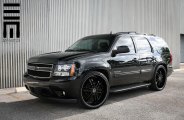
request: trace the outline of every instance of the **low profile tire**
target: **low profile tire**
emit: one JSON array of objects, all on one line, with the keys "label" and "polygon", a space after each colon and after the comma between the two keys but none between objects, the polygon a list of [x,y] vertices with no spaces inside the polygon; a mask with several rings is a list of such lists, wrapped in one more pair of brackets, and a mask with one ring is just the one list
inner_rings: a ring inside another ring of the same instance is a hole
[{"label": "low profile tire", "polygon": [[109,84],[108,80],[105,75],[99,72],[93,71],[94,72],[90,72],[83,77],[83,80],[80,88],[80,92],[79,101],[82,106],[86,108],[94,109],[99,107],[103,105],[108,97],[109,93]]},{"label": "low profile tire", "polygon": [[166,70],[164,66],[161,65],[157,67],[153,78],[152,81],[150,88],[153,90],[158,91],[160,91],[164,89],[167,81],[167,74]]},{"label": "low profile tire", "polygon": [[47,101],[48,99],[41,97],[36,97],[41,101]]}]

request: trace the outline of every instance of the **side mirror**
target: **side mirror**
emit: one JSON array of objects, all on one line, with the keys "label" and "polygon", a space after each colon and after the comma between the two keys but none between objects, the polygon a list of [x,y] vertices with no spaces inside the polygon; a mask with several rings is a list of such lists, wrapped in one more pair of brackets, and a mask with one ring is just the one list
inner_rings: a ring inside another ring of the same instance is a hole
[{"label": "side mirror", "polygon": [[130,52],[130,48],[129,50],[128,46],[118,46],[117,50],[113,50],[112,53],[112,57],[113,57],[117,56],[115,55],[121,53],[126,53]]}]

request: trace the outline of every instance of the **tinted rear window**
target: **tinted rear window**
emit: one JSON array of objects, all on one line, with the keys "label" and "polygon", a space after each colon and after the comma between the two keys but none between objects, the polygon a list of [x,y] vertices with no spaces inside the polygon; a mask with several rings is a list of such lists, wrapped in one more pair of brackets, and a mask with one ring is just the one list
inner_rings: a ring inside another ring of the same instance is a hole
[{"label": "tinted rear window", "polygon": [[159,49],[163,47],[168,47],[167,43],[161,38],[150,37],[149,40],[149,41],[151,44],[155,49]]}]

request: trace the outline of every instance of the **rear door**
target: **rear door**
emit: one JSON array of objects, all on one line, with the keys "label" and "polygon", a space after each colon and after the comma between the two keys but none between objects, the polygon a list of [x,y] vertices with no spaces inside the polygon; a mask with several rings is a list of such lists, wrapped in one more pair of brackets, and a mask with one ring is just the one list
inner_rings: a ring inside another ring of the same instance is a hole
[{"label": "rear door", "polygon": [[141,82],[143,81],[147,81],[151,79],[152,77],[154,65],[154,59],[155,61],[153,54],[153,50],[148,40],[146,39],[148,38],[138,36],[134,36],[133,38],[136,46],[139,57],[140,69],[140,77],[139,81]]}]

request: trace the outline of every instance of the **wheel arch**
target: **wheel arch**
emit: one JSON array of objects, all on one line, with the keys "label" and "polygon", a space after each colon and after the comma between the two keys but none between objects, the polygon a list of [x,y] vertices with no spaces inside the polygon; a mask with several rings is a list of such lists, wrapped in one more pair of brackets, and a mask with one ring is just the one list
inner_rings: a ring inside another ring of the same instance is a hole
[{"label": "wheel arch", "polygon": [[167,73],[167,67],[166,63],[158,63],[155,68],[154,73],[156,71],[157,67],[161,65],[164,66],[164,67]]},{"label": "wheel arch", "polygon": [[108,80],[109,82],[111,79],[111,75],[112,77],[111,73],[108,68],[100,67],[93,67],[95,68],[90,68],[83,71],[82,74],[83,75],[84,75],[92,71],[96,71],[102,73],[104,76],[105,74],[105,76]]}]

